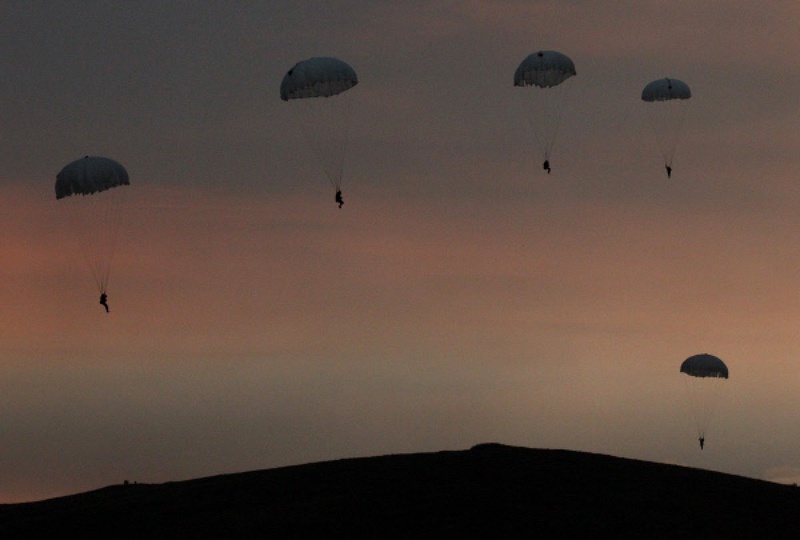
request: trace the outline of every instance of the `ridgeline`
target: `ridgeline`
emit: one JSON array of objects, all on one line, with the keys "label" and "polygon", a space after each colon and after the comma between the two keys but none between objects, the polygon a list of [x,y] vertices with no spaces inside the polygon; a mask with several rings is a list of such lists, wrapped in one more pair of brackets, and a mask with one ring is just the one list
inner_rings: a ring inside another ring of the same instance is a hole
[{"label": "ridgeline", "polygon": [[710,471],[572,451],[531,449],[484,443],[467,450],[347,459],[159,484],[123,484],[75,495],[29,503],[0,505],[0,537],[5,538],[281,538],[285,537],[412,538],[442,537],[525,538],[597,537],[678,538],[800,538],[800,488]]}]

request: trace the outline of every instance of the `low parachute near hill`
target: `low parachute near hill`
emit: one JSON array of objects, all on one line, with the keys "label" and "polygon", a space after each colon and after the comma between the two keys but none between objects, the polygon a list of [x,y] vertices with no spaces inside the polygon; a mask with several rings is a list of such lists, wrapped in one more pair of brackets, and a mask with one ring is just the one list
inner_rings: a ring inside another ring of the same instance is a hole
[{"label": "low parachute near hill", "polygon": [[716,356],[704,353],[692,356],[683,361],[679,371],[687,376],[683,378],[685,384],[688,401],[696,426],[701,449],[704,447],[706,431],[715,409],[723,382],[728,379],[728,368],[722,360]]},{"label": "low parachute near hill", "polygon": [[569,85],[564,84],[567,80],[576,75],[575,64],[566,54],[550,50],[542,50],[529,55],[519,65],[514,74],[514,87],[530,88],[525,98],[527,111],[526,119],[535,137],[538,150],[543,160],[543,169],[550,173],[551,169],[550,164],[551,155],[568,97]]},{"label": "low parachute near hill", "polygon": [[57,175],[55,185],[55,195],[65,219],[65,234],[77,241],[83,256],[87,262],[101,296],[101,304],[106,297],[112,262],[116,249],[122,218],[122,210],[130,180],[126,169],[115,160],[96,156],[85,156],[66,165]]},{"label": "low parachute near hill", "polygon": [[344,61],[331,57],[314,57],[297,63],[285,75],[280,86],[280,96],[283,101],[292,102],[292,110],[307,142],[329,181],[336,191],[336,201],[341,209],[343,202],[341,191],[347,155],[352,104],[351,96],[343,95],[358,84],[358,78],[354,69]]},{"label": "low parachute near hill", "polygon": [[642,91],[641,100],[645,103],[649,119],[663,157],[668,178],[671,178],[673,159],[686,118],[692,94],[688,84],[680,80],[672,78],[661,78],[647,84]]}]

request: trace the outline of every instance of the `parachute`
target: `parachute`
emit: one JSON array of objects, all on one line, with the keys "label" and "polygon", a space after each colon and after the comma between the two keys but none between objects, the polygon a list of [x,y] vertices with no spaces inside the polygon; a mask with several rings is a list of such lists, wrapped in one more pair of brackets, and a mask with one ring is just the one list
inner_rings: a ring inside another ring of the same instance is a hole
[{"label": "parachute", "polygon": [[287,72],[282,81],[280,89],[280,99],[294,103],[293,109],[306,139],[332,186],[340,193],[347,151],[350,111],[352,100],[343,94],[359,83],[354,68],[341,60],[331,57],[315,57],[297,63]]},{"label": "parachute", "polygon": [[122,216],[121,212],[127,190],[123,187],[130,185],[129,176],[125,168],[117,162],[106,157],[86,156],[68,164],[58,173],[55,185],[56,198],[67,219],[69,234],[77,239],[100,293],[106,294],[112,261],[116,247]]},{"label": "parachute", "polygon": [[525,58],[518,67],[514,76],[514,87],[535,87],[533,97],[529,94],[525,96],[529,109],[528,121],[535,135],[537,145],[542,154],[545,169],[550,172],[549,162],[568,94],[568,87],[562,84],[576,74],[574,63],[568,56],[556,51],[538,51]]},{"label": "parachute", "polygon": [[695,421],[699,438],[704,441],[706,431],[714,411],[722,385],[722,381],[728,379],[728,369],[722,360],[715,356],[708,354],[698,354],[688,358],[680,365],[680,372],[687,375],[684,379],[688,401]]},{"label": "parachute", "polygon": [[641,99],[645,103],[651,124],[661,150],[668,176],[671,177],[672,163],[678,142],[685,120],[691,96],[691,90],[685,82],[672,78],[663,78],[651,82],[645,86],[642,92]]}]

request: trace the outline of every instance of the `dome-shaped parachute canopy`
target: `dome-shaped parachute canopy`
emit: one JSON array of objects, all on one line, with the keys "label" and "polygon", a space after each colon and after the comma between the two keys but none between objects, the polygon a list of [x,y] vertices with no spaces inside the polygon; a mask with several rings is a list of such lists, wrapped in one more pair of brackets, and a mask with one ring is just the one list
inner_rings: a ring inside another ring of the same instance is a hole
[{"label": "dome-shaped parachute canopy", "polygon": [[314,57],[298,63],[287,72],[282,81],[280,89],[281,100],[301,99],[319,97],[331,97],[350,89],[358,83],[356,72],[348,63],[332,57]]},{"label": "dome-shaped parachute canopy", "polygon": [[119,163],[109,158],[93,156],[86,156],[68,164],[58,173],[55,185],[56,200],[73,195],[87,195],[107,190],[121,185],[130,185],[128,174],[125,168]]},{"label": "dome-shaped parachute canopy", "polygon": [[514,76],[514,86],[536,86],[542,88],[555,87],[576,74],[574,63],[569,57],[559,52],[558,51],[539,51],[528,56],[519,65]]},{"label": "dome-shaped parachute canopy", "polygon": [[728,369],[722,360],[715,356],[708,354],[699,354],[687,358],[681,365],[680,372],[693,377],[701,377],[728,378]]},{"label": "dome-shaped parachute canopy", "polygon": [[644,101],[649,102],[675,100],[683,100],[691,98],[691,91],[688,85],[684,82],[680,80],[672,78],[663,78],[651,82],[644,87],[641,98]]}]

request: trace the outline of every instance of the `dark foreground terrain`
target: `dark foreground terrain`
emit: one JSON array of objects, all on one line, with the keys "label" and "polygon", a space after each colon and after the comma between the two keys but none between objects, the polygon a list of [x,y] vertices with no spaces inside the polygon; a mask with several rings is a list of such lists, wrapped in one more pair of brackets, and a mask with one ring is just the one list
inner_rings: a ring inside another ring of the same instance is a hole
[{"label": "dark foreground terrain", "polygon": [[800,488],[689,468],[570,451],[529,449],[488,443],[469,450],[350,459],[168,483],[117,485],[81,494],[25,504],[0,505],[0,538],[81,538],[360,537],[377,538],[398,537],[573,538],[622,537],[653,538],[800,538]]}]

